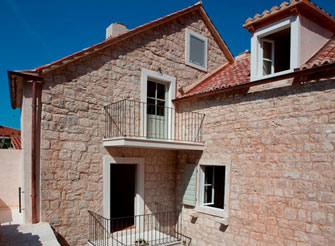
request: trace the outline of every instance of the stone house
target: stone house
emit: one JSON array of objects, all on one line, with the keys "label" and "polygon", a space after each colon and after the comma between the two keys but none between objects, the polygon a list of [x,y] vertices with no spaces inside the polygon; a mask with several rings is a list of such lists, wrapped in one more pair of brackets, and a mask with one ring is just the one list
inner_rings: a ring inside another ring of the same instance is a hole
[{"label": "stone house", "polygon": [[234,58],[200,3],[130,30],[121,24],[115,23],[108,27],[105,41],[34,70],[10,71],[9,76],[12,107],[21,107],[24,181],[24,215],[26,223],[49,222],[70,245],[77,245],[107,243],[118,245],[181,245],[335,245],[335,239],[335,170],[334,166],[335,118],[334,62],[335,52],[334,28],[335,18],[308,0],[292,0],[247,20],[244,25],[251,33],[251,50]]}]

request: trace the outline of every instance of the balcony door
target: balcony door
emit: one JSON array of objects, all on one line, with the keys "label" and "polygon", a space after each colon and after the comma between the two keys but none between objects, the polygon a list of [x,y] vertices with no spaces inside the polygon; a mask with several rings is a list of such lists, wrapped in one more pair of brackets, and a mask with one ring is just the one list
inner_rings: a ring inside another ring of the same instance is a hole
[{"label": "balcony door", "polygon": [[164,83],[156,82],[152,81],[148,81],[147,84],[147,138],[164,139],[168,139],[168,117],[170,113],[167,108],[168,94],[168,85]]}]

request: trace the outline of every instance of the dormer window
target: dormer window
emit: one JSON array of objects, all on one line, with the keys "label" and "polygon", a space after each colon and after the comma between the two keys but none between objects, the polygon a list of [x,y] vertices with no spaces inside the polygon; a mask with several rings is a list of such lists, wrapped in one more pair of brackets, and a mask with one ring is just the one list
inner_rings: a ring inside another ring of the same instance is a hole
[{"label": "dormer window", "polygon": [[185,43],[186,51],[186,64],[201,70],[206,71],[207,71],[207,38],[189,29],[186,29],[186,45]]},{"label": "dormer window", "polygon": [[253,34],[251,44],[251,79],[252,81],[271,77],[291,72],[298,66],[299,62],[298,48],[299,50],[298,25],[297,17],[289,17],[258,29]]},{"label": "dormer window", "polygon": [[262,37],[260,41],[260,57],[262,57],[262,61],[260,64],[260,68],[259,74],[262,74],[264,76],[288,70],[290,69],[290,28],[288,28],[278,32]]}]

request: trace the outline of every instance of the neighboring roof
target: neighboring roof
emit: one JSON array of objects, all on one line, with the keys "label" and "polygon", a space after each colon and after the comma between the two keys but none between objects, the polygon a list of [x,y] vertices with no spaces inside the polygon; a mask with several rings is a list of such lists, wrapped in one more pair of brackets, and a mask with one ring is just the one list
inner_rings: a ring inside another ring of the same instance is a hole
[{"label": "neighboring roof", "polygon": [[312,58],[299,68],[302,69],[308,69],[314,67],[323,66],[321,65],[331,64],[335,63],[335,39],[334,37],[328,41]]},{"label": "neighboring roof", "polygon": [[295,15],[298,13],[300,13],[308,17],[313,17],[313,21],[314,21],[328,29],[334,30],[335,26],[335,20],[333,16],[309,0],[292,0],[289,2],[285,1],[281,3],[279,7],[274,6],[269,10],[264,10],[262,14],[257,14],[252,18],[248,18],[243,26],[251,32],[263,26],[276,21],[285,17]]},{"label": "neighboring roof", "polygon": [[21,131],[18,129],[13,128],[4,126],[0,126],[0,136],[19,136],[21,135]]},{"label": "neighboring roof", "polygon": [[123,41],[136,35],[143,32],[175,19],[187,14],[191,13],[195,11],[199,11],[202,18],[204,22],[207,26],[217,43],[220,48],[230,62],[233,62],[233,56],[231,52],[211,21],[203,7],[201,1],[191,6],[173,13],[155,20],[139,26],[126,32],[114,37],[105,40],[99,43],[72,54],[50,63],[45,65],[40,66],[32,70],[25,70],[25,72],[42,72],[57,68],[68,63],[99,51],[105,48],[113,45],[121,41]]},{"label": "neighboring roof", "polygon": [[232,87],[243,84],[246,84],[250,82],[250,52],[246,51],[237,56],[234,63],[230,64],[229,63],[220,69],[216,71],[189,90],[184,93],[181,97],[187,97],[199,94],[207,93],[213,91],[225,88]]},{"label": "neighboring roof", "polygon": [[14,144],[15,149],[21,149],[21,137],[19,136],[10,136],[13,146]]},{"label": "neighboring roof", "polygon": [[13,128],[4,126],[0,126],[0,136],[3,136],[10,137],[11,140],[13,145],[14,145],[15,149],[21,149],[21,131],[18,129]]}]

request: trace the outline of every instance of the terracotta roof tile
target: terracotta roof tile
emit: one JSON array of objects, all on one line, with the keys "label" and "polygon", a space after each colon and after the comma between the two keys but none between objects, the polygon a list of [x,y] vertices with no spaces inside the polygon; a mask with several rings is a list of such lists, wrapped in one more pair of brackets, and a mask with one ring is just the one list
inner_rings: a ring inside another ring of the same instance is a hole
[{"label": "terracotta roof tile", "polygon": [[[235,62],[232,64],[228,64],[215,72],[201,81],[195,86],[187,91],[181,98],[203,94],[214,91],[227,88],[250,83],[250,52],[245,52],[235,58]],[[309,69],[317,67],[321,67],[325,65],[331,64],[335,64],[335,37],[327,42],[311,59],[300,67],[296,71]]]},{"label": "terracotta roof tile", "polygon": [[300,67],[300,69],[307,69],[335,63],[335,38],[333,38],[327,42],[308,62]]},{"label": "terracotta roof tile", "polygon": [[21,149],[21,131],[18,129],[13,128],[4,126],[0,126],[0,136],[3,136],[10,137],[13,145],[14,145],[15,149]]},{"label": "terracotta roof tile", "polygon": [[204,93],[220,89],[231,87],[238,85],[245,84],[250,82],[250,52],[246,51],[235,58],[235,62],[231,64],[228,64],[212,74],[206,78],[198,84],[185,93],[182,97],[186,97]]},{"label": "terracotta roof tile", "polygon": [[333,16],[311,1],[309,0],[291,0],[288,2],[284,1],[280,4],[279,8],[278,6],[274,6],[269,10],[264,10],[261,15],[257,13],[253,18],[249,17],[246,21],[243,26],[247,28],[255,23],[257,23],[268,17],[274,16],[280,13],[285,12],[288,10],[293,8],[298,5],[303,4],[305,5],[303,6],[308,6],[315,11],[317,11],[324,16],[329,20],[333,22],[335,22],[335,20]]},{"label": "terracotta roof tile", "polygon": [[21,137],[19,136],[12,136],[10,137],[13,145],[14,145],[15,149],[21,149]]},{"label": "terracotta roof tile", "polygon": [[17,129],[9,127],[4,126],[0,126],[0,136],[19,136],[21,135],[21,131]]}]

